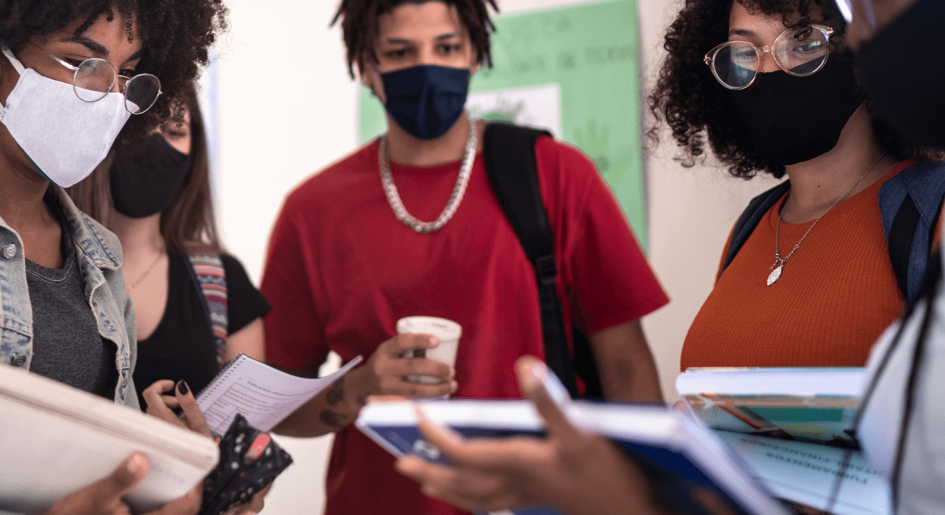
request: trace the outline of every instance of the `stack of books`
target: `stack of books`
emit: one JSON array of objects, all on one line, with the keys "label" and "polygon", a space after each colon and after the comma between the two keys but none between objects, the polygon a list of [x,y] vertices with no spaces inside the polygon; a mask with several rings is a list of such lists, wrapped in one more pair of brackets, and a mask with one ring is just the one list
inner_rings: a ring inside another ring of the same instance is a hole
[{"label": "stack of books", "polygon": [[[749,470],[722,440],[685,415],[653,406],[573,402],[563,407],[571,422],[584,430],[603,435],[612,440],[640,466],[666,501],[682,513],[713,515],[721,504],[734,514],[787,514],[786,510],[753,479]],[[424,403],[424,412],[435,422],[448,426],[467,437],[499,438],[514,435],[529,434],[539,436],[543,433],[543,423],[530,402],[523,400],[490,401],[474,400],[450,400]],[[445,463],[444,459],[419,433],[415,411],[411,402],[371,403],[363,409],[355,424],[360,430],[395,455],[417,454],[429,460]],[[561,514],[550,507],[522,507],[513,513],[524,515]]]},{"label": "stack of books", "polygon": [[[666,501],[682,514],[718,514],[719,503],[735,514],[769,514],[788,513],[784,505],[808,507],[839,515],[889,515],[891,502],[889,484],[872,468],[858,445],[854,429],[865,372],[862,368],[692,369],[678,376],[677,388],[690,410],[690,414],[659,407],[629,404],[568,402],[561,407],[578,428],[610,438],[643,470]],[[434,421],[469,437],[501,438],[513,435],[543,435],[543,422],[529,401],[448,400],[424,403],[424,412]],[[371,403],[363,409],[355,425],[394,455],[413,454],[446,464],[444,457],[420,435],[412,402]],[[520,507],[513,513],[533,515],[559,513],[550,507]],[[706,503],[705,493],[709,492],[713,501]]]},{"label": "stack of books", "polygon": [[747,462],[755,476],[777,497],[837,515],[885,515],[892,512],[889,483],[872,467],[856,441],[854,428],[864,384],[865,369],[861,368],[698,368],[688,370],[677,378],[677,390],[692,412],[709,426]]}]

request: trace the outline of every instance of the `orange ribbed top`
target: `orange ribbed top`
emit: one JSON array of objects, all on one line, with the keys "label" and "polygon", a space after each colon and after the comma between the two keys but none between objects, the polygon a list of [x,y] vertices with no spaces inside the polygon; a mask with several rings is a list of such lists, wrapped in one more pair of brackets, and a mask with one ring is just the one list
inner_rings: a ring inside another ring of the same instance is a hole
[{"label": "orange ribbed top", "polygon": [[[720,278],[691,325],[682,349],[681,370],[691,367],[744,367],[863,366],[874,343],[883,330],[900,315],[903,301],[890,260],[879,207],[878,192],[883,183],[911,164],[905,161],[867,188],[824,215],[783,268],[781,277],[771,287],[765,284],[774,260],[775,231],[779,213],[786,197],[781,199],[763,218]],[[780,252],[786,256],[813,223],[787,224],[782,221],[780,231]]]}]

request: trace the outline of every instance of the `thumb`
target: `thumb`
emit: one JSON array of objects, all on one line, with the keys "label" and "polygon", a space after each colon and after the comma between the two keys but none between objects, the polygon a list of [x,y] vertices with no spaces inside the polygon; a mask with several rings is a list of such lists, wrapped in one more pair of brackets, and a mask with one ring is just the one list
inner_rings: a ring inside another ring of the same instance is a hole
[{"label": "thumb", "polygon": [[516,370],[522,392],[531,401],[546,424],[546,430],[549,435],[569,440],[571,436],[578,436],[580,432],[571,422],[562,409],[572,403],[567,391],[557,378],[547,367],[543,362],[531,356],[523,356],[516,364]]},{"label": "thumb", "polygon": [[136,452],[126,459],[109,475],[83,488],[60,500],[46,515],[64,515],[109,513],[121,506],[121,497],[144,477],[148,470],[148,463],[146,458],[142,453]]},{"label": "thumb", "polygon": [[95,490],[96,494],[105,499],[118,499],[145,477],[149,469],[149,465],[147,459],[143,453],[135,452],[130,456],[108,476],[91,485]]}]

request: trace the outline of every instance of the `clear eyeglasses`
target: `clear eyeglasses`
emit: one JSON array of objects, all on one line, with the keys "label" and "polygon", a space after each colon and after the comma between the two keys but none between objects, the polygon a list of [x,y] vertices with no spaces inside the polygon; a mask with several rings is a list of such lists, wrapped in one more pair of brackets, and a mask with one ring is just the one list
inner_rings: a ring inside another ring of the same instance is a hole
[{"label": "clear eyeglasses", "polygon": [[161,93],[161,82],[155,75],[143,73],[130,77],[119,74],[113,65],[104,59],[96,58],[86,59],[76,66],[62,60],[34,43],[30,42],[57,62],[74,73],[73,78],[73,84],[75,93],[78,98],[86,102],[95,102],[105,97],[114,87],[117,80],[125,81],[118,86],[125,99],[124,105],[127,111],[134,115],[139,115],[144,113],[152,107]]},{"label": "clear eyeglasses", "polygon": [[714,76],[724,87],[734,90],[745,89],[753,83],[762,65],[762,59],[765,53],[770,53],[779,67],[788,74],[800,77],[810,76],[824,67],[829,55],[829,39],[833,32],[832,28],[820,25],[812,25],[808,27],[785,30],[773,43],[759,48],[745,41],[729,41],[715,47],[705,55],[704,61],[710,68]]}]

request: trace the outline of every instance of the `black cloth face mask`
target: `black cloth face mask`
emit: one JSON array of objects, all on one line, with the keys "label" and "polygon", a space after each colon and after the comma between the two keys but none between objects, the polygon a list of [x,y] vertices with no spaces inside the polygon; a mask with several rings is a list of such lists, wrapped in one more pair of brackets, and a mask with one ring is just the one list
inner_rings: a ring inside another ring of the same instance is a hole
[{"label": "black cloth face mask", "polygon": [[730,95],[753,138],[755,148],[769,159],[784,165],[791,165],[813,159],[833,149],[839,140],[840,134],[850,117],[866,98],[858,85],[852,63],[830,58],[821,70],[807,77],[794,77],[782,71],[758,74],[753,84],[744,90],[729,90]]},{"label": "black cloth face mask", "polygon": [[110,170],[110,183],[112,200],[116,210],[123,215],[133,218],[143,218],[159,213],[169,206],[180,191],[191,167],[191,157],[172,147],[161,134],[151,134],[142,149],[129,155],[120,155],[115,158]]},{"label": "black cloth face mask", "polygon": [[904,138],[921,147],[945,148],[945,42],[942,38],[941,24],[945,17],[945,0],[918,0],[910,9],[869,40],[862,44],[857,54],[857,68],[863,88],[869,93],[872,108],[878,117],[890,123]]}]

